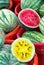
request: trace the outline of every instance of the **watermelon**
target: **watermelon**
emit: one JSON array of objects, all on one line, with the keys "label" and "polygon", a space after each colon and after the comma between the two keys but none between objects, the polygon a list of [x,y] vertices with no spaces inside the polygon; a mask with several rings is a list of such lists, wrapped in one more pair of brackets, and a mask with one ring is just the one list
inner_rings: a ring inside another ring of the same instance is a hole
[{"label": "watermelon", "polygon": [[20,25],[28,30],[33,30],[39,26],[40,21],[40,17],[37,12],[31,9],[24,9],[20,11],[18,15],[19,21],[18,21]]},{"label": "watermelon", "polygon": [[5,52],[11,53],[11,45],[5,44],[2,49],[2,51],[7,51]]},{"label": "watermelon", "polygon": [[11,11],[7,9],[1,9],[0,12],[0,28],[5,32],[9,32],[15,28],[16,28],[16,27],[18,23],[17,20],[18,22],[18,20],[15,14]]},{"label": "watermelon", "polygon": [[11,48],[13,56],[15,56],[16,57],[18,61],[23,62],[28,62],[32,60],[35,54],[35,48],[31,41],[25,38],[20,38],[16,39],[12,44],[12,47]]},{"label": "watermelon", "polygon": [[42,32],[43,36],[44,34],[44,16],[43,16],[40,21],[39,27],[41,32]]},{"label": "watermelon", "polygon": [[10,54],[4,51],[1,51],[0,54],[0,65],[9,65],[10,55]]},{"label": "watermelon", "polygon": [[34,31],[27,31],[26,33],[25,31],[22,35],[23,38],[26,38],[32,41],[33,42],[43,42],[44,41],[44,37],[41,33]]},{"label": "watermelon", "polygon": [[8,8],[10,4],[10,0],[0,0],[0,9],[4,8]]},{"label": "watermelon", "polygon": [[11,65],[27,65],[27,63],[25,63],[19,62],[11,53],[11,60],[10,61]]},{"label": "watermelon", "polygon": [[21,9],[23,9],[30,8],[34,10],[38,10],[38,9],[40,6],[42,0],[21,0]]},{"label": "watermelon", "polygon": [[0,28],[0,51],[4,45],[5,39],[5,34]]},{"label": "watermelon", "polygon": [[42,4],[39,11],[42,16],[44,16],[44,4]]}]

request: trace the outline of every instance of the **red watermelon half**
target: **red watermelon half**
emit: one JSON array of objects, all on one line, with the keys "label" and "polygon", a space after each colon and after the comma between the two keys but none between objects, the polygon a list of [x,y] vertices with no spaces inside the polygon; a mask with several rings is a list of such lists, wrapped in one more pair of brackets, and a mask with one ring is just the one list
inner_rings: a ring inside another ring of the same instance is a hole
[{"label": "red watermelon half", "polygon": [[24,27],[25,28],[30,30],[31,28],[31,30],[38,27],[40,22],[40,17],[37,12],[31,9],[24,9],[20,11],[18,15],[20,25]]}]

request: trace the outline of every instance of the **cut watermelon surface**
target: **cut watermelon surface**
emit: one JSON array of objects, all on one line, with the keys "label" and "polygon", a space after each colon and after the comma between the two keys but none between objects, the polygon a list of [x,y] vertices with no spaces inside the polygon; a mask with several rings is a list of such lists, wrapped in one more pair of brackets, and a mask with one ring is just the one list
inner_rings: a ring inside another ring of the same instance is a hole
[{"label": "cut watermelon surface", "polygon": [[32,60],[35,54],[35,48],[33,44],[32,45],[31,41],[25,38],[19,38],[15,40],[12,44],[11,51],[12,49],[12,54],[21,62],[28,62]]},{"label": "cut watermelon surface", "polygon": [[35,28],[38,27],[38,26],[40,22],[40,17],[37,12],[31,9],[25,9],[21,11],[18,15],[18,17],[21,23],[26,26],[31,28]]}]

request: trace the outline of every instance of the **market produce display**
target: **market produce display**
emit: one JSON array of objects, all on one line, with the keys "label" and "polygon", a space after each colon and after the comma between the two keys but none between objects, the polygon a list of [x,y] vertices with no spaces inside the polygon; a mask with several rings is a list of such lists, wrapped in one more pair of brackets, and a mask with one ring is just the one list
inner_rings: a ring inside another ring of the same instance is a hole
[{"label": "market produce display", "polygon": [[40,17],[37,12],[31,9],[26,9],[22,10],[21,12],[19,12],[18,16],[20,25],[27,29],[32,30],[33,30],[33,29],[38,27],[40,22]]},{"label": "market produce display", "polygon": [[3,9],[1,10],[0,11],[0,28],[4,29],[3,30],[3,31],[8,32],[12,30],[17,26],[18,22],[17,23],[18,20],[15,14],[11,11],[7,9]]},{"label": "market produce display", "polygon": [[[44,0],[0,0],[0,65],[44,65]],[[15,12],[12,11],[16,10],[15,11]],[[4,9],[5,8],[7,9]]]}]

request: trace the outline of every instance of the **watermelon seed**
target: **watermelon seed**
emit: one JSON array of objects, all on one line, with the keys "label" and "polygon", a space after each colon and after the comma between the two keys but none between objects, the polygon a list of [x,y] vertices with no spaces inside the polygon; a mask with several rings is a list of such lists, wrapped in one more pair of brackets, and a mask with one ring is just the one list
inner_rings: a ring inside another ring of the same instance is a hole
[{"label": "watermelon seed", "polygon": [[22,46],[22,45],[19,41],[20,46]]},{"label": "watermelon seed", "polygon": [[15,46],[19,49],[20,49],[19,46]]},{"label": "watermelon seed", "polygon": [[24,41],[21,42],[24,43]]},{"label": "watermelon seed", "polygon": [[24,55],[24,54],[22,51],[22,59]]},{"label": "watermelon seed", "polygon": [[25,46],[28,46],[26,43]]},{"label": "watermelon seed", "polygon": [[28,50],[31,48],[33,47],[28,47]]},{"label": "watermelon seed", "polygon": [[28,53],[25,53],[25,55],[26,57]]}]

